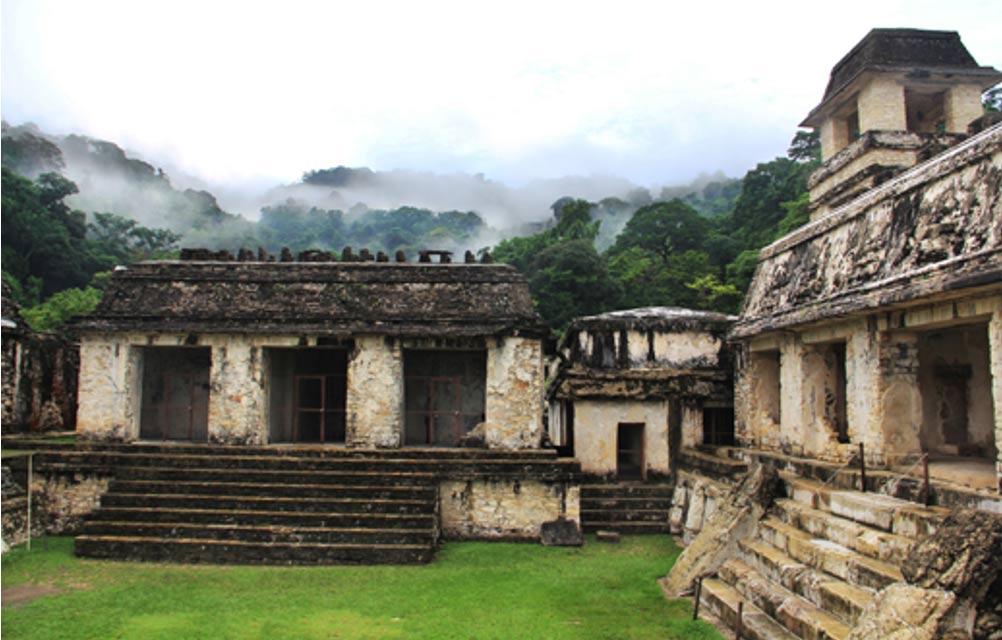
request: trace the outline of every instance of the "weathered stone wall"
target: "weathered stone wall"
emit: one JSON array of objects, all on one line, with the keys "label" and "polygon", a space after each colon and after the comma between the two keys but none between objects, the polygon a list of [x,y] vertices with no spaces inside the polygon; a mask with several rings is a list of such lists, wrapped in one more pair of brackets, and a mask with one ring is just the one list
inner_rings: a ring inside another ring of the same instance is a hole
[{"label": "weathered stone wall", "polygon": [[265,341],[260,338],[238,335],[207,336],[199,340],[199,344],[211,347],[210,387],[208,417],[208,435],[210,442],[229,445],[258,445],[266,443],[268,430],[264,378],[264,359],[260,343]]},{"label": "weathered stone wall", "polygon": [[[78,533],[84,518],[99,506],[101,494],[107,491],[110,480],[108,476],[89,473],[36,473],[32,477],[32,515],[32,537],[47,535],[72,535]],[[8,547],[25,542],[27,538],[28,497],[25,489],[27,482],[27,458],[19,458],[9,465],[5,464],[3,468],[2,532],[4,544]]]},{"label": "weathered stone wall", "polygon": [[580,523],[579,488],[562,482],[546,482],[535,480],[488,479],[460,481],[448,480],[440,484],[440,523],[443,536],[453,539],[520,539],[535,540],[539,538],[541,524],[562,515],[576,523]]},{"label": "weathered stone wall", "polygon": [[489,448],[512,449],[539,448],[542,436],[543,390],[544,385],[542,347],[541,341],[534,338],[512,337],[499,337],[488,347],[485,409],[486,443]]},{"label": "weathered stone wall", "polygon": [[92,335],[81,340],[77,425],[77,433],[84,438],[117,441],[130,441],[138,438],[141,383],[141,359],[139,349],[132,345],[145,343],[145,336]]},{"label": "weathered stone wall", "polygon": [[402,440],[404,381],[403,354],[399,340],[382,336],[356,336],[355,348],[348,362],[346,415],[347,419],[347,442],[349,446],[365,448],[385,448],[400,447]]},{"label": "weathered stone wall", "polygon": [[2,423],[4,432],[24,430],[38,431],[51,430],[73,430],[76,423],[77,373],[79,365],[79,351],[77,345],[57,335],[37,334],[20,325],[13,328],[5,326],[3,330],[0,370],[2,377]]},{"label": "weathered stone wall", "polygon": [[996,126],[905,173],[834,212],[799,229],[760,251],[758,268],[745,301],[743,312],[732,333],[733,337],[749,337],[761,333],[915,300],[925,296],[955,291],[957,296],[968,287],[1000,281],[1002,270],[1002,126]]},{"label": "weathered stone wall", "polygon": [[689,544],[702,529],[704,524],[715,512],[719,503],[730,492],[730,485],[707,477],[701,474],[680,470],[677,475],[676,483],[673,493],[669,522],[671,533],[682,537],[685,543]]},{"label": "weathered stone wall", "polygon": [[664,401],[600,400],[582,400],[575,401],[575,456],[581,464],[583,473],[611,476],[617,472],[617,429],[619,423],[644,423],[644,462],[649,479],[670,473],[669,446],[669,403]]}]

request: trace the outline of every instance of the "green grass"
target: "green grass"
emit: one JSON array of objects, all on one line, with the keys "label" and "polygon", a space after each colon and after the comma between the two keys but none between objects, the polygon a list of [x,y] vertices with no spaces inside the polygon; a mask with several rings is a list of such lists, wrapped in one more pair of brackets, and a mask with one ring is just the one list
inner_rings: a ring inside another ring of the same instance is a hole
[{"label": "green grass", "polygon": [[30,553],[19,547],[2,557],[3,587],[29,583],[54,585],[61,590],[16,607],[3,605],[1,630],[5,640],[40,638],[128,638],[143,639],[226,638],[367,639],[372,638],[443,639],[537,638],[542,639],[721,639],[708,623],[691,621],[691,602],[665,600],[655,580],[665,574],[680,551],[667,536],[625,538],[620,545],[599,544],[590,538],[584,548],[548,548],[535,545],[496,543],[447,543],[430,565],[399,567],[232,567],[128,563],[77,559],[73,555],[71,538],[49,538],[44,545],[36,540]]}]

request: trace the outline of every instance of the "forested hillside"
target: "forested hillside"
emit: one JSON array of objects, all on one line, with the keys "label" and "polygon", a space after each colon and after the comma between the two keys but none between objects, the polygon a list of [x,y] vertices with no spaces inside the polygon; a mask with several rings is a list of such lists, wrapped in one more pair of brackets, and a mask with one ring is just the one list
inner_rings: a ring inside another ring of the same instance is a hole
[{"label": "forested hillside", "polygon": [[[493,251],[496,260],[513,264],[525,273],[541,315],[558,331],[573,317],[626,307],[672,305],[736,312],[753,272],[758,248],[806,221],[806,177],[816,164],[817,138],[799,132],[786,156],[760,164],[739,180],[720,175],[702,176],[690,185],[662,188],[658,194],[624,183],[606,183],[617,192],[594,200],[561,196],[532,219],[510,220],[508,228],[493,227],[478,210],[435,210],[414,206],[371,208],[359,200],[344,208],[324,206],[408,184],[416,175],[338,167],[304,172],[301,182],[272,190],[256,221],[224,211],[208,191],[175,188],[164,171],[130,156],[113,143],[76,136],[52,137],[31,126],[12,127],[3,123],[3,273],[30,322],[40,329],[55,330],[71,315],[93,309],[110,268],[138,260],[173,257],[180,246],[220,248],[263,247],[276,254],[285,246],[294,252],[314,248],[339,252],[344,246],[413,254],[420,249]],[[487,183],[485,193],[512,198],[512,192]],[[581,184],[570,179],[563,184],[581,194]],[[438,186],[469,183],[453,176]],[[471,177],[474,186],[486,181]]]}]

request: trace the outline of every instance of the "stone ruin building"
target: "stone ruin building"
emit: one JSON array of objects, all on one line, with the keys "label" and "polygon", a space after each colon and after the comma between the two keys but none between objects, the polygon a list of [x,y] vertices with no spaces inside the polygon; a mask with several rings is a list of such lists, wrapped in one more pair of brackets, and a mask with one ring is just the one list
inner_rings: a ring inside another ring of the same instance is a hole
[{"label": "stone ruin building", "polygon": [[47,531],[77,531],[77,553],[94,557],[246,563],[427,562],[441,538],[521,539],[580,545],[580,525],[594,531],[675,533],[688,545],[661,585],[669,597],[692,596],[700,613],[744,639],[1002,638],[1002,124],[981,109],[980,93],[1002,79],[998,70],[978,65],[954,32],[874,29],[834,67],[821,103],[802,123],[821,132],[823,163],[809,179],[811,222],[763,249],[740,317],[664,308],[630,310],[574,320],[553,355],[549,385],[543,385],[548,332],[534,312],[525,279],[508,266],[451,262],[445,252],[425,252],[418,263],[346,251],[339,263],[319,251],[280,255],[186,251],[181,261],[138,264],[115,273],[97,313],[78,322],[81,366],[76,443],[3,442],[38,451],[37,492]]},{"label": "stone ruin building", "polygon": [[679,462],[704,443],[726,446],[734,445],[733,380],[726,333],[736,318],[718,313],[664,307],[625,310],[576,319],[569,326],[557,348],[555,369],[548,386],[548,435],[553,446],[580,463],[583,480],[580,505],[581,523],[585,531],[612,530],[622,533],[667,533],[674,478],[681,473]]},{"label": "stone ruin building", "polygon": [[716,621],[745,638],[1002,638],[1002,324],[1002,124],[982,113],[981,92],[1002,80],[997,70],[978,65],[954,32],[874,29],[834,67],[823,100],[802,123],[820,130],[823,164],[809,177],[811,222],[763,249],[740,316],[729,334],[735,358],[735,448],[718,448],[718,458],[747,460],[752,471],[728,481],[709,463],[693,486],[677,486],[672,508],[690,543],[664,582],[668,594],[693,593]]}]

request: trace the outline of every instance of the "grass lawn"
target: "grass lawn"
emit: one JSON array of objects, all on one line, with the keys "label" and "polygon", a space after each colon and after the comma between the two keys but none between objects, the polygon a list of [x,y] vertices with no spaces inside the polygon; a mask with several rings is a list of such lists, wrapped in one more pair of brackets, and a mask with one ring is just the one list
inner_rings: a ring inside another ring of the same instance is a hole
[{"label": "grass lawn", "polygon": [[[665,574],[680,551],[667,536],[625,537],[620,545],[598,544],[591,537],[584,548],[548,548],[536,545],[497,543],[447,543],[430,565],[395,567],[243,567],[125,563],[74,558],[71,537],[34,541],[31,554],[18,547],[2,557],[2,633],[5,640],[28,638],[133,638],[142,640],[196,638],[324,638],[487,639],[491,638],[586,639],[721,639],[709,624],[692,621],[689,601],[666,601],[655,580]],[[17,585],[22,592],[37,584],[39,590],[56,591],[21,604],[11,604]]]}]

